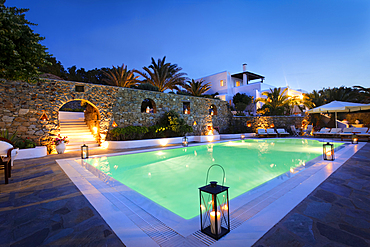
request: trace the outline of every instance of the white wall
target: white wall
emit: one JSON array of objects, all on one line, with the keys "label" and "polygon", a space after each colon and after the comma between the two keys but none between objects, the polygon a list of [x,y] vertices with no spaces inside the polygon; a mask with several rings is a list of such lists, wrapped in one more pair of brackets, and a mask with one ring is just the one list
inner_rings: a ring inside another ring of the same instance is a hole
[{"label": "white wall", "polygon": [[[226,71],[215,74],[197,79],[195,80],[197,81],[201,79],[203,79],[205,83],[207,83],[211,82],[211,89],[205,94],[213,94],[217,92],[221,95],[226,94],[227,94],[228,90],[227,82],[227,78],[228,76]],[[220,85],[220,81],[223,80],[224,80],[224,85],[226,86],[221,87]]]}]

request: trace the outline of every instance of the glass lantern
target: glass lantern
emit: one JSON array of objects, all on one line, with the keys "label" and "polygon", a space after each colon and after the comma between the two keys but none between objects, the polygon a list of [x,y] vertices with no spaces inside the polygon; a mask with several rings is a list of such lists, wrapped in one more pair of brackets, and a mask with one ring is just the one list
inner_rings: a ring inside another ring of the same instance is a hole
[{"label": "glass lantern", "polygon": [[182,146],[187,147],[188,145],[188,139],[185,135],[182,139]]},{"label": "glass lantern", "polygon": [[[217,240],[227,234],[230,230],[229,203],[228,187],[222,185],[218,185],[216,181],[212,181],[207,185],[199,188],[200,196],[200,214],[201,232]],[[208,175],[209,169],[207,173],[207,181],[208,179]]]},{"label": "glass lantern", "polygon": [[88,146],[85,144],[84,143],[82,147],[81,145],[81,159],[87,159],[88,157]]},{"label": "glass lantern", "polygon": [[240,136],[241,140],[244,140],[245,139],[245,135],[243,134]]},{"label": "glass lantern", "polygon": [[358,144],[358,136],[355,134],[353,134],[352,137],[352,144]]},{"label": "glass lantern", "polygon": [[329,143],[328,141],[326,144],[323,144],[323,159],[326,160],[333,161],[334,159],[334,145]]}]

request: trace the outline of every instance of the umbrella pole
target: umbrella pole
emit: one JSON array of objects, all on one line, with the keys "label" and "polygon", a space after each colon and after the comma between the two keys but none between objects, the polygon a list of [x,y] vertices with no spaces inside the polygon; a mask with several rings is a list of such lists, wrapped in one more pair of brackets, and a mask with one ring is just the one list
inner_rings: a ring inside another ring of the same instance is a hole
[{"label": "umbrella pole", "polygon": [[337,129],[337,112],[335,112],[335,125]]}]

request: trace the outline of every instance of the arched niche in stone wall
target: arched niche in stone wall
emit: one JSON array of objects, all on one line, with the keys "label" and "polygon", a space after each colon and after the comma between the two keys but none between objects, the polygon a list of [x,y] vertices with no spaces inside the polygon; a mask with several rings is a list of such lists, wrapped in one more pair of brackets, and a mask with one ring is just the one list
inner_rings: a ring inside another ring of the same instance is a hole
[{"label": "arched niche in stone wall", "polygon": [[210,104],[209,111],[209,115],[217,115],[217,108],[213,103],[211,106]]},{"label": "arched niche in stone wall", "polygon": [[144,113],[156,113],[156,105],[154,101],[155,100],[149,99],[151,98],[147,98],[145,99],[144,99],[141,105],[141,112]]}]

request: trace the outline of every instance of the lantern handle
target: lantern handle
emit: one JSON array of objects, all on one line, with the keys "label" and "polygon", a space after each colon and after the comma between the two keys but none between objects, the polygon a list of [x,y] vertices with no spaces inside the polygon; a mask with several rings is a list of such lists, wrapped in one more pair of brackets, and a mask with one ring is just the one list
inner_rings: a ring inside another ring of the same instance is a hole
[{"label": "lantern handle", "polygon": [[206,179],[206,186],[208,181],[209,172],[212,167],[217,166],[221,168],[223,172],[223,174],[222,187],[224,184],[225,176],[225,172],[223,167],[222,166],[218,164],[213,164],[215,165],[211,165],[208,169]]}]

